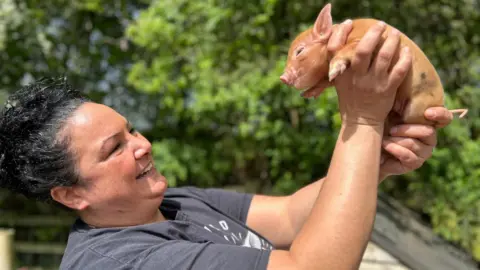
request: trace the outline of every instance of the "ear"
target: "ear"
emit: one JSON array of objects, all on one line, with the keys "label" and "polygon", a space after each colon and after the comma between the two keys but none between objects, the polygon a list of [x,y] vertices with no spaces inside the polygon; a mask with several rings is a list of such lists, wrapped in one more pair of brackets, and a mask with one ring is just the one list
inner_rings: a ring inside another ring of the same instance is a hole
[{"label": "ear", "polygon": [[58,186],[50,189],[51,196],[54,200],[72,209],[77,210],[83,210],[89,206],[89,204],[81,195],[77,187],[65,186]]},{"label": "ear", "polygon": [[312,36],[314,41],[323,42],[327,42],[332,32],[333,23],[331,13],[331,5],[329,2],[320,12],[314,24],[312,32]]}]

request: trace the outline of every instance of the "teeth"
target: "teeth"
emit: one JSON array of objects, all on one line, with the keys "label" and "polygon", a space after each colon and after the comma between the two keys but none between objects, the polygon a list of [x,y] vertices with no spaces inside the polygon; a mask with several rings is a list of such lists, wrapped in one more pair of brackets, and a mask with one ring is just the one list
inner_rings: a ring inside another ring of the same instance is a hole
[{"label": "teeth", "polygon": [[137,178],[139,178],[143,176],[147,173],[152,169],[153,165],[152,163],[149,163],[139,175]]},{"label": "teeth", "polygon": [[150,170],[150,168],[151,170],[153,166],[152,163],[148,163],[150,164],[144,169],[144,172],[146,172]]}]

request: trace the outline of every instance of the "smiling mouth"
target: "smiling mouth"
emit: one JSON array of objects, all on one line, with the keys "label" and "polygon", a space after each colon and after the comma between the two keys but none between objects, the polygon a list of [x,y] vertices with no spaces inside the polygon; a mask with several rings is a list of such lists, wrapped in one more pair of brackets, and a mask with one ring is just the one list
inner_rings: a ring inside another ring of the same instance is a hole
[{"label": "smiling mouth", "polygon": [[153,164],[151,161],[136,178],[136,179],[140,179],[144,177],[148,174],[153,171],[154,167],[153,168]]}]

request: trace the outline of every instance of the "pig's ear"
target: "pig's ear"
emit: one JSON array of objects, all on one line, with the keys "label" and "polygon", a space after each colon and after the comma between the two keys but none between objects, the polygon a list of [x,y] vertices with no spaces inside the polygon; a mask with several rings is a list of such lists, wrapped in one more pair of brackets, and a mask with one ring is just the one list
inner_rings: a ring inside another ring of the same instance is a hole
[{"label": "pig's ear", "polygon": [[312,33],[312,37],[314,41],[324,42],[328,41],[329,38],[332,32],[332,27],[333,25],[331,13],[331,5],[329,2],[320,12],[314,24]]}]

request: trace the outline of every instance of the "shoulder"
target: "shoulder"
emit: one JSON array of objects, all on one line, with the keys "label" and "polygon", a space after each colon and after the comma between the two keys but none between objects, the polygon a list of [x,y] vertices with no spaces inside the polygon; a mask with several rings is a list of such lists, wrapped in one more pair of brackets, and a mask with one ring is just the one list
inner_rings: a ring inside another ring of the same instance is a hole
[{"label": "shoulder", "polygon": [[62,270],[99,269],[133,269],[130,265],[118,260],[115,258],[109,257],[104,254],[99,253],[93,249],[88,248],[74,254],[65,253],[64,257],[62,259],[59,269]]},{"label": "shoulder", "polygon": [[205,189],[192,186],[186,186],[182,187],[168,187],[165,193],[165,198],[170,198],[187,197],[192,198],[201,197],[205,197]]},{"label": "shoulder", "polygon": [[[153,247],[163,245],[170,241],[174,241],[178,238],[183,238],[189,241],[195,241],[195,237],[188,237],[190,229],[181,222],[174,221],[170,221],[120,228],[113,228],[91,229],[87,227],[85,223],[78,218],[70,232],[67,244],[61,264],[61,269],[77,269],[76,267],[82,266],[81,269],[131,269],[141,256],[147,252]],[[168,250],[168,245],[166,245],[164,250]]]},{"label": "shoulder", "polygon": [[203,204],[208,205],[212,204],[212,199],[209,193],[204,189],[191,186],[187,186],[183,187],[169,187],[164,195],[164,200],[161,205],[163,205],[169,202],[175,202],[179,203],[183,205],[198,205]]},{"label": "shoulder", "polygon": [[175,199],[179,201],[183,199],[194,199],[202,202],[210,207],[217,210],[232,216],[245,223],[252,199],[254,195],[250,193],[246,193],[237,191],[220,188],[199,188],[191,186],[185,186],[187,187],[173,188],[168,188],[164,198],[171,199]]},{"label": "shoulder", "polygon": [[200,188],[192,186],[185,186],[183,187],[174,187],[168,188],[165,194],[165,198],[188,198],[202,200],[206,200],[215,203],[219,200],[227,199],[232,200],[251,200],[253,194],[220,188]]}]

